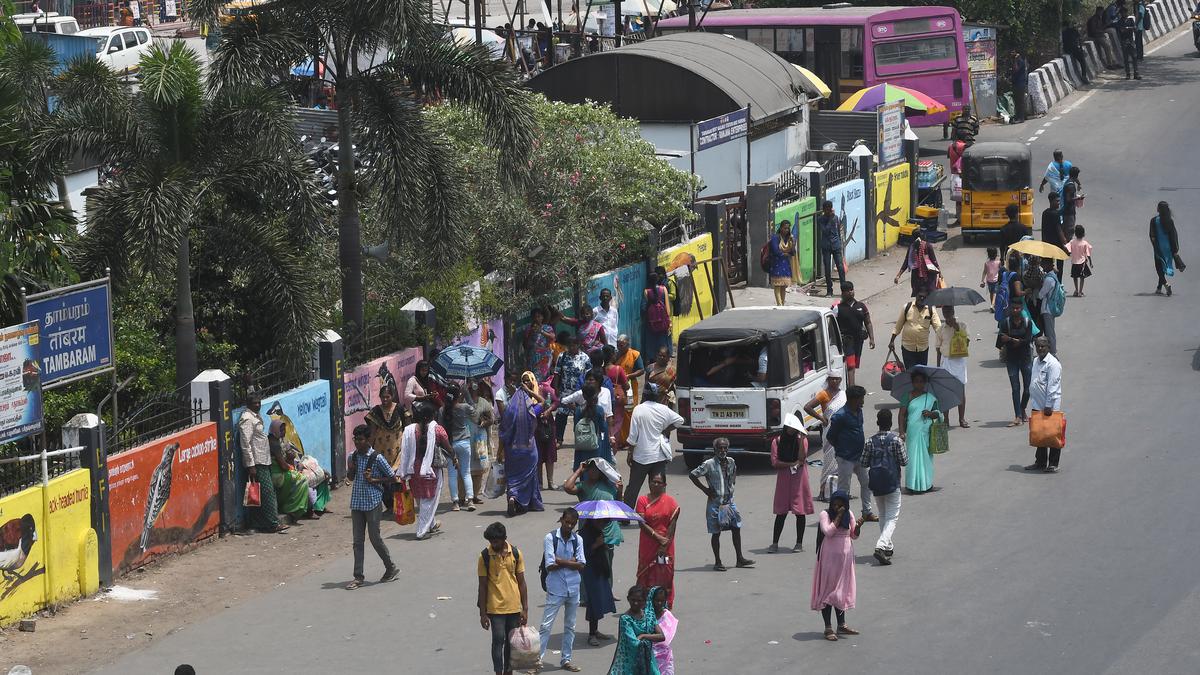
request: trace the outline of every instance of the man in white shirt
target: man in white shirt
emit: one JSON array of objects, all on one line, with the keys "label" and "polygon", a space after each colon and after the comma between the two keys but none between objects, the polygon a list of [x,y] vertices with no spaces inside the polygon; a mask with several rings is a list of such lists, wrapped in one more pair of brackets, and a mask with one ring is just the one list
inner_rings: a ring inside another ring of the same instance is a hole
[{"label": "man in white shirt", "polygon": [[594,319],[604,327],[606,345],[617,346],[617,339],[620,334],[619,325],[619,313],[617,305],[613,302],[614,298],[611,289],[605,288],[600,291],[599,298],[600,306],[594,309]]},{"label": "man in white shirt", "polygon": [[657,384],[649,383],[642,393],[642,402],[635,407],[632,413],[626,445],[630,450],[627,460],[631,469],[624,495],[624,501],[632,510],[645,478],[656,469],[665,469],[673,455],[669,434],[675,427],[684,423],[684,419],[669,407],[658,402],[660,393]]},{"label": "man in white shirt", "polygon": [[247,481],[258,483],[260,490],[260,505],[256,507],[245,507],[245,528],[267,533],[281,533],[289,527],[280,524],[277,509],[277,502],[270,470],[272,460],[264,422],[261,412],[261,395],[253,391],[247,394],[246,407],[239,419],[237,426],[243,466],[247,472]]},{"label": "man in white shirt", "polygon": [[[1044,336],[1040,336],[1034,340],[1037,357],[1033,362],[1030,389],[1030,403],[1033,414],[1042,414],[1048,416],[1054,412],[1062,410],[1062,367],[1056,357],[1050,353],[1050,341]],[[1035,453],[1035,463],[1024,467],[1028,471],[1043,471],[1054,474],[1058,469],[1062,448],[1046,447],[1037,447]]]}]

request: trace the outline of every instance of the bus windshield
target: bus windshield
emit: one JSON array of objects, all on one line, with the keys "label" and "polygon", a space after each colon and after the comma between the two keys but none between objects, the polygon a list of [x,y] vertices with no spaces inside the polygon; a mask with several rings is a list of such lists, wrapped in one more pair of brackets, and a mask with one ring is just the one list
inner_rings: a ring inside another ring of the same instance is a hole
[{"label": "bus windshield", "polygon": [[954,37],[944,36],[875,44],[874,50],[875,63],[878,68],[888,68],[890,72],[913,72],[929,69],[930,62],[936,62],[937,67],[957,67],[957,47]]}]

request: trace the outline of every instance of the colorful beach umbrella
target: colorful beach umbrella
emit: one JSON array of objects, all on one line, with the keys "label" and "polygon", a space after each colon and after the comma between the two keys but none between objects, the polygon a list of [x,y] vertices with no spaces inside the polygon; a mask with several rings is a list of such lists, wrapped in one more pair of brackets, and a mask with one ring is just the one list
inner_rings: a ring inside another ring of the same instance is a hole
[{"label": "colorful beach umbrella", "polygon": [[838,111],[874,111],[881,105],[898,101],[903,101],[906,109],[919,114],[932,114],[946,111],[946,107],[935,99],[921,92],[910,88],[885,83],[859,90],[848,98],[838,107]]}]

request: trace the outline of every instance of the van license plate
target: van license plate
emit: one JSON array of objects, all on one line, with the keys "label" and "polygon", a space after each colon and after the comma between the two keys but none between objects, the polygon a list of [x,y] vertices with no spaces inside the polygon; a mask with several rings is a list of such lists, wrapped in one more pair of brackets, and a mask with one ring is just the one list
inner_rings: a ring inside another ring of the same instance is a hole
[{"label": "van license plate", "polygon": [[745,419],[747,416],[747,406],[737,406],[735,407],[714,408],[709,410],[709,415],[711,419]]}]

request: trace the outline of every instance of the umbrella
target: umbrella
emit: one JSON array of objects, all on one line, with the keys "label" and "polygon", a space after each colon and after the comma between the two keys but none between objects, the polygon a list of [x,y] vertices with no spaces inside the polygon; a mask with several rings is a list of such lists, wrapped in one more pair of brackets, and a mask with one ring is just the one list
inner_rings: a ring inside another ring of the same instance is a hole
[{"label": "umbrella", "polygon": [[929,380],[926,391],[933,394],[937,401],[941,410],[946,411],[961,404],[965,393],[964,384],[948,371],[942,368],[917,365],[902,373],[896,375],[892,382],[891,396],[899,402],[905,394],[910,394],[912,390],[911,375],[915,372],[927,374]]},{"label": "umbrella", "polygon": [[668,14],[678,10],[678,5],[672,0],[636,0],[624,6],[622,11],[628,15],[636,15],[655,16],[661,14]]},{"label": "umbrella", "polygon": [[[482,33],[482,45],[487,48],[494,58],[500,58],[504,55],[505,39],[492,30],[484,29]],[[456,44],[465,46],[475,44],[476,40],[474,28],[459,26],[450,31],[451,40]]]},{"label": "umbrella", "polygon": [[838,111],[875,111],[880,105],[897,101],[903,101],[906,109],[910,112],[921,114],[932,114],[946,111],[946,107],[935,99],[921,92],[910,88],[884,83],[860,90],[848,98],[838,107]]},{"label": "umbrella", "polygon": [[964,287],[949,287],[936,290],[929,295],[926,300],[927,305],[936,307],[976,305],[985,302],[984,297],[973,289]]},{"label": "umbrella", "polygon": [[504,362],[493,352],[489,349],[467,345],[453,345],[442,350],[435,358],[430,369],[448,378],[461,379],[489,376],[497,374]]},{"label": "umbrella", "polygon": [[1069,256],[1067,252],[1060,247],[1044,241],[1027,240],[1018,242],[1009,247],[1009,251],[1017,251],[1021,253],[1039,257],[1062,260],[1066,260]]},{"label": "umbrella", "polygon": [[799,65],[792,64],[795,69],[801,74],[802,78],[810,85],[812,92],[818,94],[820,97],[828,99],[831,95],[832,91],[830,87],[813,72]]},{"label": "umbrella", "polygon": [[642,521],[644,519],[623,502],[615,500],[593,500],[581,502],[574,507],[578,513],[580,519],[603,520],[625,520]]}]

